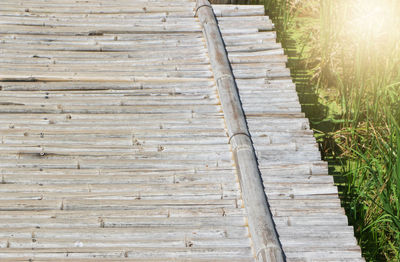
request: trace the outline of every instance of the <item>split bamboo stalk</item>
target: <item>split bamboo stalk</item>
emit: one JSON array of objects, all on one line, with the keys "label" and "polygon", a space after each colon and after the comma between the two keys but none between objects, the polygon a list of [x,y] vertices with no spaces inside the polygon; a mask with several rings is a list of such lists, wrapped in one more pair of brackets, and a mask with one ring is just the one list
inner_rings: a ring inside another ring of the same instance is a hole
[{"label": "split bamboo stalk", "polygon": [[243,198],[248,215],[249,223],[249,227],[255,250],[257,262],[280,262],[285,260],[265,194],[257,161],[238,93],[236,84],[217,22],[212,8],[208,0],[197,0],[196,13],[202,26],[203,33],[205,36],[215,79],[224,114],[229,136],[229,141],[233,149],[235,160],[239,175]]}]

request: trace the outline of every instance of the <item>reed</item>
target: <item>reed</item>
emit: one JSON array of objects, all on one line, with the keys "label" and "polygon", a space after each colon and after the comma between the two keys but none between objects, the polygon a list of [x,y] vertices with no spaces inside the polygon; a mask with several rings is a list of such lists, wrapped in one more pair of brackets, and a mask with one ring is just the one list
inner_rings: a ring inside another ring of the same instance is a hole
[{"label": "reed", "polygon": [[308,1],[286,0],[256,0],[252,3],[264,4],[267,12],[275,23],[279,38],[289,56],[289,65],[298,90],[303,108],[315,131],[324,158],[330,162],[331,170],[340,189],[340,195],[350,221],[354,227],[357,238],[367,261],[400,261],[400,94],[400,2],[396,0],[357,0],[353,1],[339,0],[316,0]]}]

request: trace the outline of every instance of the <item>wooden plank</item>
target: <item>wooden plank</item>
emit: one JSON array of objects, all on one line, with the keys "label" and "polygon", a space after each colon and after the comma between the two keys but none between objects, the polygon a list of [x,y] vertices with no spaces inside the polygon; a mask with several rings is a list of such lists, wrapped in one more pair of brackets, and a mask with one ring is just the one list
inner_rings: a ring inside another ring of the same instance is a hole
[{"label": "wooden plank", "polygon": [[264,15],[264,6],[260,5],[213,5],[213,10],[216,17],[244,16],[253,16]]},{"label": "wooden plank", "polygon": [[57,249],[56,253],[54,249],[36,249],[26,248],[28,249],[12,248],[2,249],[0,253],[0,259],[11,258],[23,258],[30,257],[34,259],[44,257],[55,259],[77,258],[82,259],[94,258],[98,259],[113,258],[125,259],[126,258],[140,258],[145,261],[149,261],[145,259],[161,259],[168,260],[177,258],[178,259],[202,257],[209,260],[220,259],[229,259],[230,257],[243,258],[248,258],[248,254],[251,252],[251,248],[235,247],[224,247],[191,248],[187,247],[163,248],[162,247],[156,248],[123,248],[119,247],[113,248],[90,248],[76,247],[72,248],[67,248]]}]

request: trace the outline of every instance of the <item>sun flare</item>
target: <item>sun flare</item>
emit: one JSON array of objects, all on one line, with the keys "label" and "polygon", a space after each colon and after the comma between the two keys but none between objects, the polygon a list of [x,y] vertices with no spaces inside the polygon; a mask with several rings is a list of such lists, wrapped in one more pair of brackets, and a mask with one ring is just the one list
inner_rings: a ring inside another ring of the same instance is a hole
[{"label": "sun flare", "polygon": [[392,12],[391,6],[387,1],[365,0],[359,0],[352,3],[350,7],[350,17],[351,17],[348,21],[348,27],[352,33],[358,34],[362,37],[375,38],[379,38],[383,36],[392,26],[392,22],[394,14]]}]

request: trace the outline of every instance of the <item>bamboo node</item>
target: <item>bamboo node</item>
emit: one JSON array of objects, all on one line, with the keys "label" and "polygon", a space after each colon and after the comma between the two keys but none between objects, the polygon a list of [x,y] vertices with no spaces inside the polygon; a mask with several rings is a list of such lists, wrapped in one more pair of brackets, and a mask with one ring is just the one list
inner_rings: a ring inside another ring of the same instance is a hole
[{"label": "bamboo node", "polygon": [[218,82],[224,79],[233,79],[233,76],[230,74],[223,74],[217,78],[216,81],[217,82]]},{"label": "bamboo node", "polygon": [[257,261],[264,261],[262,262],[271,261],[277,261],[274,259],[274,255],[268,255],[270,252],[267,251],[272,249],[274,251],[277,249],[279,248],[274,245],[268,246],[270,247],[265,246],[259,249],[256,254]]},{"label": "bamboo node", "polygon": [[194,14],[194,17],[196,17],[199,9],[203,7],[208,7],[212,10],[213,10],[211,5],[208,3],[207,4],[203,4],[196,7]]},{"label": "bamboo node", "polygon": [[234,136],[239,135],[244,135],[248,137],[249,139],[250,137],[250,135],[248,133],[244,132],[236,132],[238,133],[234,133],[229,137],[228,142],[228,144],[231,144],[231,140],[232,140]]}]

